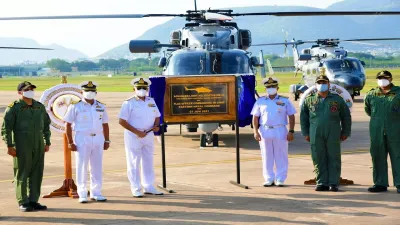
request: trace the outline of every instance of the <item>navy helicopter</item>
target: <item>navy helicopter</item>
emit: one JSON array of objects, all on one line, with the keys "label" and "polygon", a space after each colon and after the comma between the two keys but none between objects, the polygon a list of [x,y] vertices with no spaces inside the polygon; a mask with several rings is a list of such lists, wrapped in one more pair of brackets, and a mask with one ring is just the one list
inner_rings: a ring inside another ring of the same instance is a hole
[{"label": "navy helicopter", "polygon": [[[240,29],[235,22],[230,22],[234,17],[241,16],[277,16],[281,17],[290,16],[333,16],[356,15],[400,15],[400,11],[318,11],[296,12],[265,12],[243,13],[233,13],[233,10],[198,10],[196,0],[194,0],[195,10],[189,10],[184,14],[128,14],[106,15],[89,15],[55,16],[13,17],[0,18],[0,20],[32,20],[55,19],[88,19],[129,18],[164,17],[184,17],[188,21],[183,28],[170,32],[170,44],[163,44],[156,40],[134,40],[130,41],[129,48],[131,53],[146,53],[151,54],[160,52],[163,47],[168,49],[160,59],[159,66],[163,68],[163,75],[168,76],[179,76],[225,74],[244,74],[255,75],[257,72],[256,68],[261,68],[261,76],[265,78],[265,71],[262,51],[260,51],[259,59],[246,50],[252,45],[251,32],[245,29]],[[197,132],[198,126],[204,132],[201,136],[200,143],[202,147],[209,145],[218,146],[218,135],[212,133],[216,130],[221,128],[221,124],[215,123],[209,123],[205,124],[196,124],[186,125],[189,132]],[[233,124],[230,124],[234,130]]]},{"label": "navy helicopter", "polygon": [[[320,74],[318,68],[324,67],[330,82],[341,86],[347,90],[353,99],[356,96],[360,96],[360,91],[364,88],[366,81],[366,74],[364,68],[365,62],[353,57],[348,57],[348,52],[343,47],[339,47],[339,43],[342,42],[361,43],[365,41],[387,41],[400,40],[400,38],[371,38],[367,39],[349,39],[345,40],[333,39],[322,39],[306,41],[295,41],[293,38],[292,42],[260,44],[256,46],[271,45],[285,45],[285,52],[288,45],[293,45],[293,54],[295,73],[295,77],[299,71],[303,74],[302,79],[304,84],[294,84],[290,85],[289,92],[294,95],[294,99],[297,101],[302,93],[303,93],[310,87],[314,85],[315,78]],[[310,48],[306,48],[301,51],[300,55],[296,46],[306,43],[317,43]],[[269,72],[274,74],[273,67],[269,66]]]}]

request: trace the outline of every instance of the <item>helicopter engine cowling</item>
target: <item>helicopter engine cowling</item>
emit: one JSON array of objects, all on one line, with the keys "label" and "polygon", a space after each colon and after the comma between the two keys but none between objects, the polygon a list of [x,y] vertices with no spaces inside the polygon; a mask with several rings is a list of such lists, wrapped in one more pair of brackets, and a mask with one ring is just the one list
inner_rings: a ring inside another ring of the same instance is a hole
[{"label": "helicopter engine cowling", "polygon": [[129,49],[131,53],[157,53],[161,51],[161,46],[159,41],[155,40],[131,40],[129,44]]}]

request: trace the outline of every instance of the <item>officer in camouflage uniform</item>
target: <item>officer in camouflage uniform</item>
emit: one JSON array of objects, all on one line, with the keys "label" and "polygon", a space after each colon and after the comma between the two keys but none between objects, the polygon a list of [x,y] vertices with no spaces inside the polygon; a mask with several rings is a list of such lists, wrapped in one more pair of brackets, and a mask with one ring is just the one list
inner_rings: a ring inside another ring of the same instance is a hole
[{"label": "officer in camouflage uniform", "polygon": [[346,140],[350,136],[351,130],[351,116],[350,111],[343,98],[336,94],[329,92],[329,79],[324,75],[319,75],[316,80],[316,84],[318,92],[305,98],[304,102],[301,107],[300,120],[302,134],[311,144],[311,153],[316,175],[316,191],[338,191],[338,187],[340,179],[341,169],[341,141]]},{"label": "officer in camouflage uniform", "polygon": [[14,170],[14,179],[16,190],[16,197],[21,211],[46,210],[47,207],[38,203],[40,195],[44,164],[44,153],[49,151],[50,141],[50,119],[43,104],[33,99],[36,86],[26,81],[18,85],[17,90],[22,99],[12,102],[6,109],[4,116],[4,121],[2,125],[1,134],[8,148],[8,154],[13,156]]},{"label": "officer in camouflage uniform", "polygon": [[388,71],[381,71],[376,77],[379,87],[371,89],[367,94],[364,101],[365,111],[370,118],[370,137],[371,141],[370,152],[372,158],[373,168],[373,178],[374,186],[368,189],[369,192],[380,192],[387,191],[388,183],[388,171],[387,156],[390,155],[394,184],[397,188],[397,192],[400,193],[400,108],[400,87],[392,84],[392,74]]}]

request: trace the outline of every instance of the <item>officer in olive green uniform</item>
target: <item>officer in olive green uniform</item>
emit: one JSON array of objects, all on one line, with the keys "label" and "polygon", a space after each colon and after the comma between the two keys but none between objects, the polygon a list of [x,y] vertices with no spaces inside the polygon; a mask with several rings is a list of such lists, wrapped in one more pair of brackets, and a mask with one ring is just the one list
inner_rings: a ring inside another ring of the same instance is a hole
[{"label": "officer in olive green uniform", "polygon": [[49,150],[50,142],[50,119],[43,104],[33,99],[36,86],[28,82],[23,82],[17,86],[18,93],[21,95],[21,99],[13,102],[6,109],[4,116],[4,121],[2,125],[1,134],[8,147],[8,154],[14,157],[14,180],[16,188],[16,195],[21,211],[44,210],[48,208],[38,203],[40,195],[44,164],[44,154]]},{"label": "officer in olive green uniform", "polygon": [[340,179],[341,169],[341,141],[346,140],[350,136],[351,130],[351,116],[350,111],[343,98],[336,94],[329,92],[329,79],[324,75],[319,75],[316,80],[318,93],[312,94],[306,97],[301,107],[300,120],[302,134],[311,144],[311,154],[315,169],[317,185],[315,191],[338,191],[338,187]]},{"label": "officer in olive green uniform", "polygon": [[374,186],[368,189],[369,192],[378,192],[387,191],[388,183],[388,171],[387,156],[390,155],[394,184],[397,188],[397,192],[400,193],[400,87],[392,84],[392,74],[388,71],[382,71],[376,76],[379,87],[371,89],[367,94],[364,101],[365,111],[370,118],[370,137],[371,141],[370,152],[372,158],[373,168],[373,178]]}]

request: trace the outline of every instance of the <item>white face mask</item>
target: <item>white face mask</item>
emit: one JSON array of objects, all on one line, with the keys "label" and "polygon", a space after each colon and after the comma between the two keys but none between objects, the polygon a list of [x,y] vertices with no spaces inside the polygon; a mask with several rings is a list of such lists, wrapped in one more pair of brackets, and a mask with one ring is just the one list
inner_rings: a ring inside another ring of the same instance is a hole
[{"label": "white face mask", "polygon": [[137,96],[142,97],[146,96],[147,92],[148,91],[142,89],[140,90],[136,90],[135,92]]},{"label": "white face mask", "polygon": [[277,88],[267,88],[267,91],[268,95],[275,95],[277,92]]},{"label": "white face mask", "polygon": [[95,98],[96,96],[96,92],[83,92],[83,95],[85,99],[91,100]]},{"label": "white face mask", "polygon": [[377,80],[379,81],[377,82],[380,87],[385,87],[389,85],[390,83],[390,81],[386,79],[379,79],[381,80]]},{"label": "white face mask", "polygon": [[34,95],[34,91],[30,90],[31,91],[26,91],[21,94],[26,98],[28,98],[33,99]]}]

